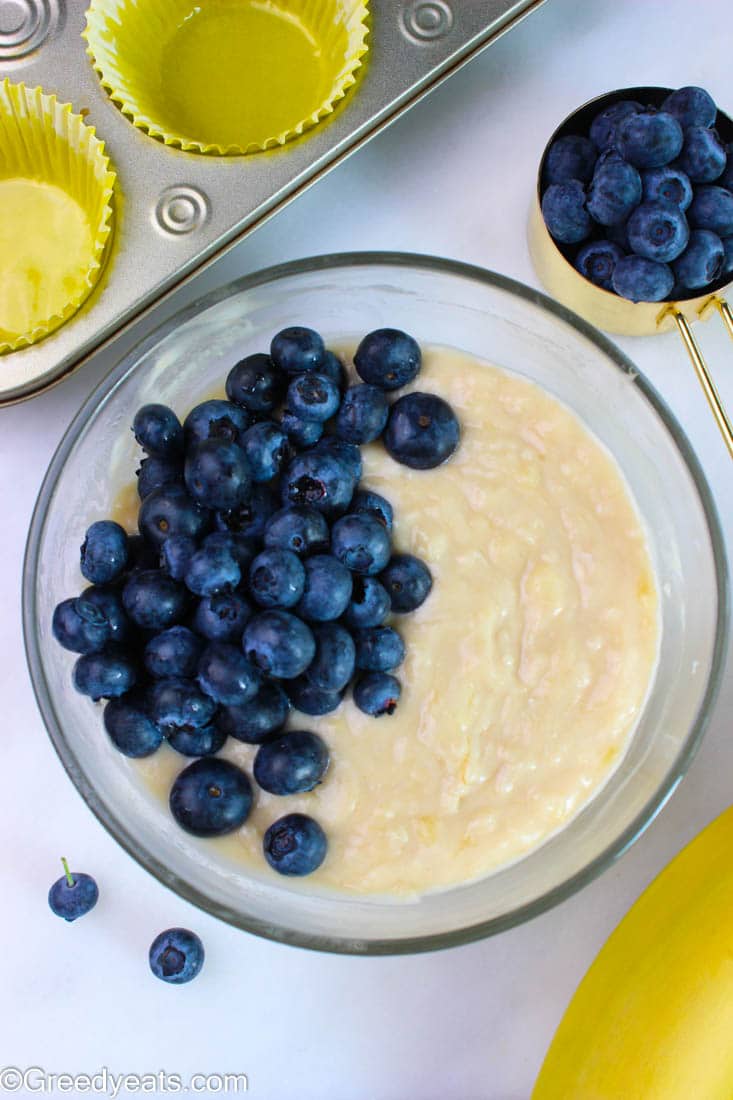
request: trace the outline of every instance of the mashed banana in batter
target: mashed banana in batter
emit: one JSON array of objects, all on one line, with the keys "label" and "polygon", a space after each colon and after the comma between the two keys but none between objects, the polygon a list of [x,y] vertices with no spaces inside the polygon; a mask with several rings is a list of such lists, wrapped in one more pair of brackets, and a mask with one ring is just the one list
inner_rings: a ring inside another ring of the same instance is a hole
[{"label": "mashed banana in batter", "polygon": [[[331,715],[314,719],[293,712],[290,726],[318,731],[330,747],[332,763],[322,784],[311,793],[284,799],[256,789],[253,813],[238,833],[201,844],[270,876],[261,852],[262,835],[272,821],[288,812],[303,811],[319,820],[329,839],[328,857],[307,884],[349,892],[407,895],[446,887],[480,877],[525,854],[570,820],[600,788],[622,757],[640,713],[655,667],[659,631],[656,583],[643,528],[617,464],[568,409],[533,383],[450,350],[430,349],[414,388],[436,392],[451,404],[461,421],[462,443],[452,460],[434,471],[413,471],[396,464],[379,444],[364,448],[363,485],[388,497],[395,510],[395,547],[425,559],[435,579],[431,595],[415,613],[393,619],[407,644],[407,659],[397,674],[403,683],[402,699],[393,717],[368,718],[348,699]],[[131,763],[164,799],[187,760],[164,745],[153,757]],[[221,754],[251,772],[256,748],[229,739]]]}]

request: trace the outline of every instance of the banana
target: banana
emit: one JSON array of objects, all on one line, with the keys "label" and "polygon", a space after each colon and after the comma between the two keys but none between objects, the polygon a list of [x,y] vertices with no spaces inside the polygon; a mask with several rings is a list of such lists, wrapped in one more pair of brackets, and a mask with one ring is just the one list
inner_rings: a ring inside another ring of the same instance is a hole
[{"label": "banana", "polygon": [[733,806],[696,837],[654,880],[609,938],[579,986],[557,1030],[532,1093],[532,1100],[733,1100]]}]

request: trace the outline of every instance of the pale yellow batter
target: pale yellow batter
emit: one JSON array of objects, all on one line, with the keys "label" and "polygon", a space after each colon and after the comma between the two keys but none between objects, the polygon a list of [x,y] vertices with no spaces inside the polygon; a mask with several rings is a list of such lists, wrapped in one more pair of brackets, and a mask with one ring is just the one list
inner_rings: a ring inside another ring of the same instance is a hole
[{"label": "pale yellow batter", "polygon": [[[472,880],[524,854],[569,820],[603,784],[623,753],[640,712],[655,667],[658,633],[656,584],[642,527],[617,466],[571,412],[533,384],[449,350],[430,350],[416,387],[438,393],[450,402],[462,422],[461,446],[453,459],[436,471],[414,472],[393,462],[379,444],[364,449],[364,484],[388,497],[395,509],[395,546],[425,558],[434,576],[433,593],[416,613],[394,618],[407,644],[402,701],[393,717],[365,717],[348,699],[336,713],[317,720],[294,714],[291,726],[318,730],[330,747],[333,761],[324,783],[312,793],[284,799],[257,790],[253,815],[236,835],[200,843],[271,875],[261,853],[261,834],[276,817],[295,810],[311,814],[324,826],[329,838],[328,858],[308,882],[345,891],[409,894]],[[165,746],[154,756],[133,765],[166,798],[173,778],[188,762]],[[222,754],[250,771],[256,748],[229,739]]]},{"label": "pale yellow batter", "polygon": [[0,178],[0,339],[12,341],[51,320],[82,294],[88,273],[93,241],[88,219],[79,204],[61,188],[38,180]]}]

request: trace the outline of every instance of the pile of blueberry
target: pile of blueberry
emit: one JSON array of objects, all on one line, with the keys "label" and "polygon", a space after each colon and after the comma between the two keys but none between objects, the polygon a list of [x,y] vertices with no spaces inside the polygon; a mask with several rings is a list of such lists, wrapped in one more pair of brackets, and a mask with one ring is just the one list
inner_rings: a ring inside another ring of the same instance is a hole
[{"label": "pile of blueberry", "polygon": [[[431,469],[447,459],[459,443],[459,426],[451,407],[435,394],[412,392],[390,403],[387,395],[415,379],[421,367],[421,352],[414,338],[394,329],[379,329],[362,339],[353,362],[363,382],[349,386],[343,365],[310,328],[290,327],[274,336],[269,354],[250,355],[233,366],[226,380],[227,400],[210,400],[193,408],[182,424],[166,405],[146,405],[134,416],[133,431],[145,454],[138,471],[139,535],[129,536],[117,522],[100,521],[89,527],[81,549],[81,572],[92,586],[55,607],[52,631],[62,646],[79,654],[72,677],[78,692],[107,701],[103,722],[114,745],[128,757],[147,757],[165,740],[181,755],[197,758],[174,780],[169,808],[182,828],[198,836],[217,836],[238,828],[249,816],[253,795],[248,775],[217,755],[228,736],[259,746],[253,774],[260,787],[278,796],[309,791],[320,782],[329,764],[329,751],[317,733],[284,729],[291,707],[314,717],[337,709],[352,681],[355,705],[372,717],[393,714],[402,690],[394,671],[406,656],[403,639],[387,618],[419,608],[433,587],[429,569],[418,557],[391,552],[393,513],[389,501],[361,486],[361,445],[380,439],[394,459],[414,469]],[[265,858],[281,874],[304,874],[315,869],[325,857],[326,839],[319,824],[304,814],[290,814],[273,823],[264,837]]]},{"label": "pile of blueberry", "polygon": [[632,301],[660,301],[694,297],[722,279],[733,278],[733,143],[725,145],[716,130],[717,107],[709,94],[699,87],[684,87],[667,95],[659,108],[630,100],[618,100],[599,112],[591,122],[589,134],[566,134],[552,143],[544,160],[542,210],[547,228],[580,273],[595,284]]}]

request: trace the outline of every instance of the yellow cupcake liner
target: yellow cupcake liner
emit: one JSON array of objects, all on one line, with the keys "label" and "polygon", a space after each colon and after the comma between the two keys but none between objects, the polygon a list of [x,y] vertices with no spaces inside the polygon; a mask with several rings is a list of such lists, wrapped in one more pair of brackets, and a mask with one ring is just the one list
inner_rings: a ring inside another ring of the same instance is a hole
[{"label": "yellow cupcake liner", "polygon": [[[44,94],[41,89],[0,81],[0,355],[34,344],[66,322],[77,311],[93,289],[101,273],[111,229],[111,200],[115,179],[101,141],[69,104],[59,104],[55,96]],[[39,215],[48,215],[49,224]]]},{"label": "yellow cupcake liner", "polygon": [[212,155],[239,155],[261,152],[293,140],[328,117],[353,83],[367,51],[368,0],[91,0],[84,33],[92,62],[109,94],[134,125],[165,144],[193,152]]}]

